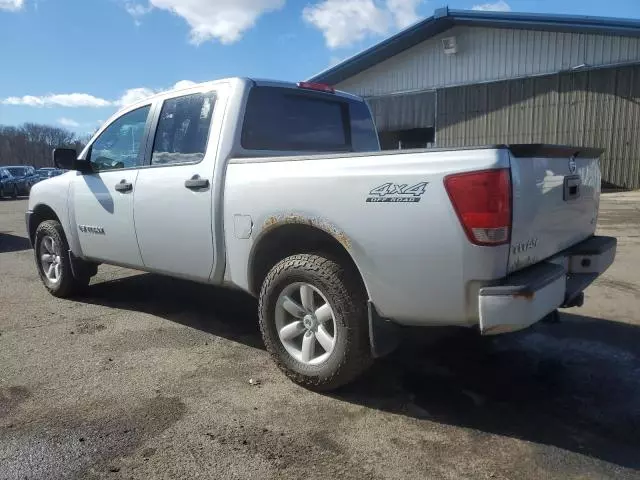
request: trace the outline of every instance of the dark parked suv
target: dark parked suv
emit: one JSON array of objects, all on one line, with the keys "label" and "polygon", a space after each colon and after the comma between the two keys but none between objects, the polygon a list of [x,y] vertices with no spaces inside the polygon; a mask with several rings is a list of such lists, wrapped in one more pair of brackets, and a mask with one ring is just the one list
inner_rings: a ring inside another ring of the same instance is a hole
[{"label": "dark parked suv", "polygon": [[11,196],[14,198],[18,197],[19,189],[18,182],[14,176],[4,167],[0,167],[0,199],[6,196]]},{"label": "dark parked suv", "polygon": [[34,167],[28,166],[8,166],[4,167],[16,180],[19,195],[29,195],[32,186],[40,180],[39,176],[37,175]]}]

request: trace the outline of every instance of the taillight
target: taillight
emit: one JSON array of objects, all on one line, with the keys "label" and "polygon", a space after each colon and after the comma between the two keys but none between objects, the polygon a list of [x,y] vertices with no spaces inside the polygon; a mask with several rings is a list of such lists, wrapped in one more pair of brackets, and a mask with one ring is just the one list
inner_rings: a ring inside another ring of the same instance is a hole
[{"label": "taillight", "polygon": [[332,86],[325,84],[313,82],[298,82],[297,85],[300,88],[325,92],[330,93],[335,93],[335,89]]},{"label": "taillight", "polygon": [[511,223],[511,186],[510,173],[508,169],[501,169],[448,175],[444,181],[445,187],[464,230],[468,238],[473,244],[485,246],[493,246],[508,243],[510,239]]}]

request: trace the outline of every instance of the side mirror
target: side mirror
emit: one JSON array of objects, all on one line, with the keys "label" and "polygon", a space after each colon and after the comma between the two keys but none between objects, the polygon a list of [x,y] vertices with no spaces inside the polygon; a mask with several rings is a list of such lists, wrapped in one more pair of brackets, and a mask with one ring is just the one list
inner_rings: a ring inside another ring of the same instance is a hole
[{"label": "side mirror", "polygon": [[82,173],[90,173],[92,169],[89,161],[83,160],[77,158],[77,153],[75,149],[63,148],[57,148],[53,150],[53,160],[56,167],[63,170],[76,170]]}]

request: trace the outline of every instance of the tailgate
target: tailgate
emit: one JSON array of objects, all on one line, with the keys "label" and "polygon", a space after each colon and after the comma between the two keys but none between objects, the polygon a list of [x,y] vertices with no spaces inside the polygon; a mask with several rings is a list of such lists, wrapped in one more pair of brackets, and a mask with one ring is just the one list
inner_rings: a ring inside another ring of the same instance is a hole
[{"label": "tailgate", "polygon": [[513,190],[511,247],[507,271],[512,272],[541,261],[593,235],[596,229],[601,179],[598,159],[603,150],[587,148],[542,145],[513,145],[509,147]]}]

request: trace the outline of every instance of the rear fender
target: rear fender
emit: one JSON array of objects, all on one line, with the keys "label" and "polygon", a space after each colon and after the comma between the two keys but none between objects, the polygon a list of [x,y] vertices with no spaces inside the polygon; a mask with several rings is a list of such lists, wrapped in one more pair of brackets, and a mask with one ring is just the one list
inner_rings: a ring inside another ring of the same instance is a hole
[{"label": "rear fender", "polygon": [[[266,218],[263,223],[252,249],[250,259],[254,259],[261,240],[272,231],[285,225],[305,225],[325,232],[341,245],[351,259],[354,265],[367,293],[367,297],[370,298],[366,280],[354,254],[356,247],[350,237],[341,229],[334,224],[321,217],[290,213],[288,214],[272,215]],[[381,317],[372,302],[368,300],[368,322],[370,346],[373,357],[382,357],[392,352],[397,347],[400,337],[399,326],[387,319]],[[248,265],[253,265],[253,260]]]}]

